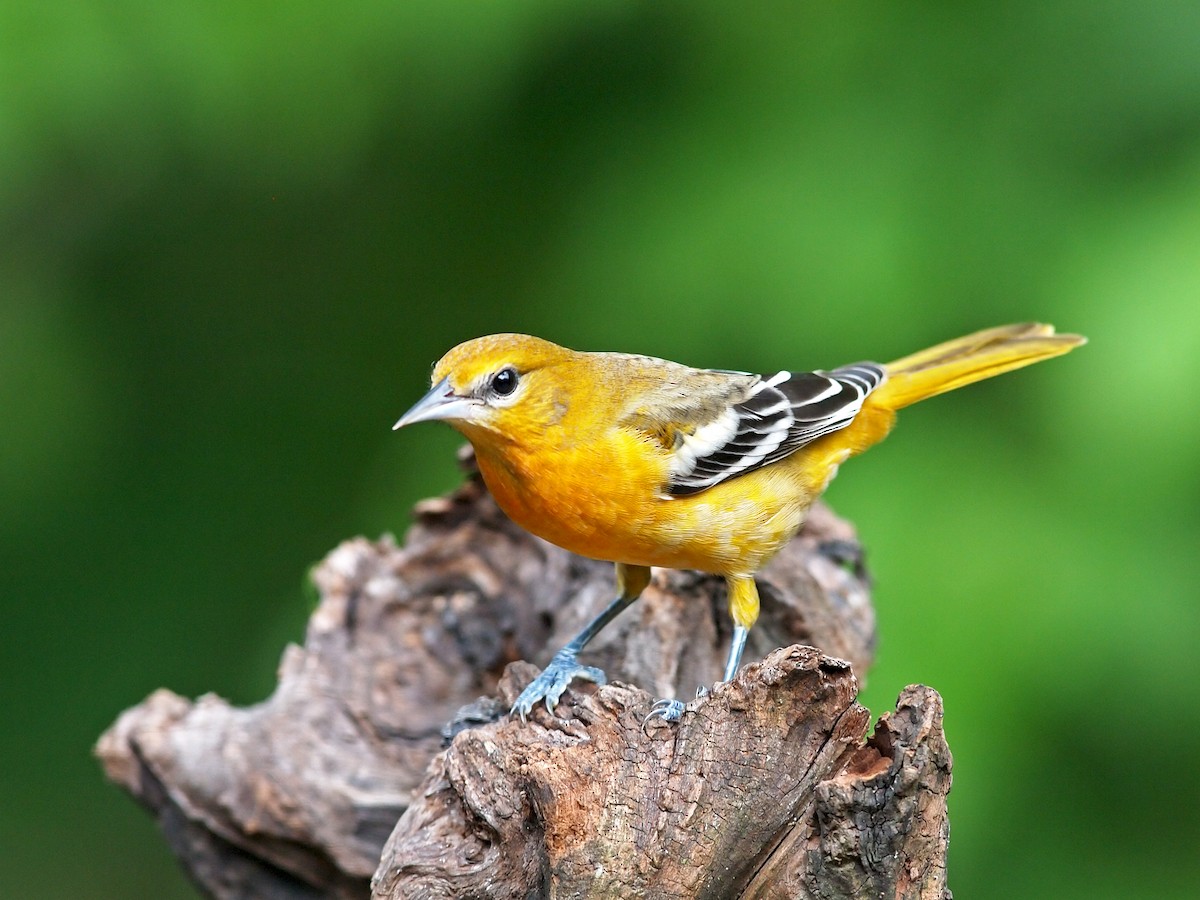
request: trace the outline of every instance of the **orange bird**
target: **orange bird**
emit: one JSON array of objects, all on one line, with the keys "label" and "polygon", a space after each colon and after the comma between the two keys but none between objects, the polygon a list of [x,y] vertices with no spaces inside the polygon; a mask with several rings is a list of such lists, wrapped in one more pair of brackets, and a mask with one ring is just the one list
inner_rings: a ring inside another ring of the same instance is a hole
[{"label": "orange bird", "polygon": [[[394,427],[441,419],[461,431],[473,445],[482,477],[500,507],[523,528],[574,553],[616,563],[617,598],[563,649],[517,699],[512,711],[524,718],[539,700],[551,711],[573,677],[604,683],[603,671],[577,663],[578,653],[602,628],[638,597],[650,580],[650,566],[693,569],[725,576],[734,631],[723,680],[732,680],[760,606],[754,575],[799,529],[809,510],[845,461],[886,437],[900,408],[932,396],[1070,351],[1086,340],[1033,322],[988,329],[885,364],[862,362],[824,371],[760,375],[693,368],[648,356],[574,351],[526,334],[498,334],[467,341],[450,350],[433,368],[432,388]],[[653,714],[676,721],[684,708],[677,700],[657,703]]]}]

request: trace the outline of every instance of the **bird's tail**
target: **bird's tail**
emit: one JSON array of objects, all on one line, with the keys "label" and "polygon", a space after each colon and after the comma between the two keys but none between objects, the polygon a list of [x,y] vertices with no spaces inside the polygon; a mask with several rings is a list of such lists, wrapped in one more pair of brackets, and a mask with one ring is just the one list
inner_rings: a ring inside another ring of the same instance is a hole
[{"label": "bird's tail", "polygon": [[888,364],[886,382],[870,396],[869,404],[894,411],[926,398],[1065,353],[1087,341],[1082,336],[1055,333],[1053,326],[1036,323],[1023,323],[984,330],[920,351]]}]

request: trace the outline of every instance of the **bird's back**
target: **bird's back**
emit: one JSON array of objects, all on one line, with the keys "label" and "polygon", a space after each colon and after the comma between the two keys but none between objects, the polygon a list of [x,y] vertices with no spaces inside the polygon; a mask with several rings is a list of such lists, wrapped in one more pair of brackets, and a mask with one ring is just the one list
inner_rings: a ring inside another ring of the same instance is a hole
[{"label": "bird's back", "polygon": [[581,353],[538,342],[539,366],[528,372],[528,398],[512,409],[507,430],[467,432],[475,445],[483,474],[501,507],[524,528],[581,555],[637,565],[690,568],[727,575],[753,574],[798,530],[811,504],[825,490],[842,462],[881,440],[890,430],[897,409],[921,399],[1067,351],[1083,341],[1074,335],[1055,335],[1049,326],[1026,324],[991,329],[934,347],[890,364],[859,363],[828,372],[780,373],[770,377],[692,368],[657,358],[614,353]]}]

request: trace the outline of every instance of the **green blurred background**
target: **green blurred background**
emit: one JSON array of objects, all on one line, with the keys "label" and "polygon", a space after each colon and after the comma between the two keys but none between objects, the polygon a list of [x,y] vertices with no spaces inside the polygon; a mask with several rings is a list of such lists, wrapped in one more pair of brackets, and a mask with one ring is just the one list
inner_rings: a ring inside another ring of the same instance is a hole
[{"label": "green blurred background", "polygon": [[0,894],[6,897],[195,898],[146,814],[102,779],[89,747],[117,714],[158,686],[252,702],[268,694],[283,644],[303,635],[305,569],[346,536],[404,530],[412,501],[455,485],[454,433],[433,425],[394,435],[389,426],[423,391],[431,362],[458,340],[496,330],[526,330],[578,348],[633,350],[716,367],[771,370],[890,358],[982,326],[1038,318],[1091,337],[1079,353],[908,409],[890,442],[845,468],[829,499],[859,525],[876,579],[881,648],[863,700],[878,714],[912,681],[941,690],[955,766],[949,884],[960,898],[1193,898],[1200,872],[1200,612],[1200,416],[1193,393],[1200,376],[1200,4],[1092,2],[977,4],[458,3],[30,2],[0,1],[0,515]]}]

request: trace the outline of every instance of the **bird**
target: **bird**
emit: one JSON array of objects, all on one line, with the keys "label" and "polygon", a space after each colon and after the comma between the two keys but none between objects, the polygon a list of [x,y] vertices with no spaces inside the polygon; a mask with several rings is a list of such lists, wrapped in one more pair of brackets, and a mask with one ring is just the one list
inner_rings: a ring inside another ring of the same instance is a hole
[{"label": "bird", "polygon": [[[652,567],[696,570],[725,577],[733,630],[722,681],[734,679],[760,604],[754,576],[801,527],[810,507],[829,485],[842,463],[882,440],[891,431],[898,409],[950,390],[1068,352],[1087,340],[1040,323],[1021,323],[978,331],[888,363],[860,362],[828,370],[759,374],[693,367],[649,356],[612,352],[579,352],[530,335],[505,332],[467,340],[447,352],[433,367],[430,391],[396,422],[395,429],[430,420],[448,422],[471,442],[482,478],[501,510],[526,530],[575,554],[616,563],[616,598],[564,646],[517,698],[510,712],[524,720],[540,701],[552,713],[573,678],[606,683],[600,668],[579,664],[578,655],[595,635],[638,598],[650,581]],[[651,715],[677,722],[686,708],[677,700],[663,700],[653,706]]]}]

